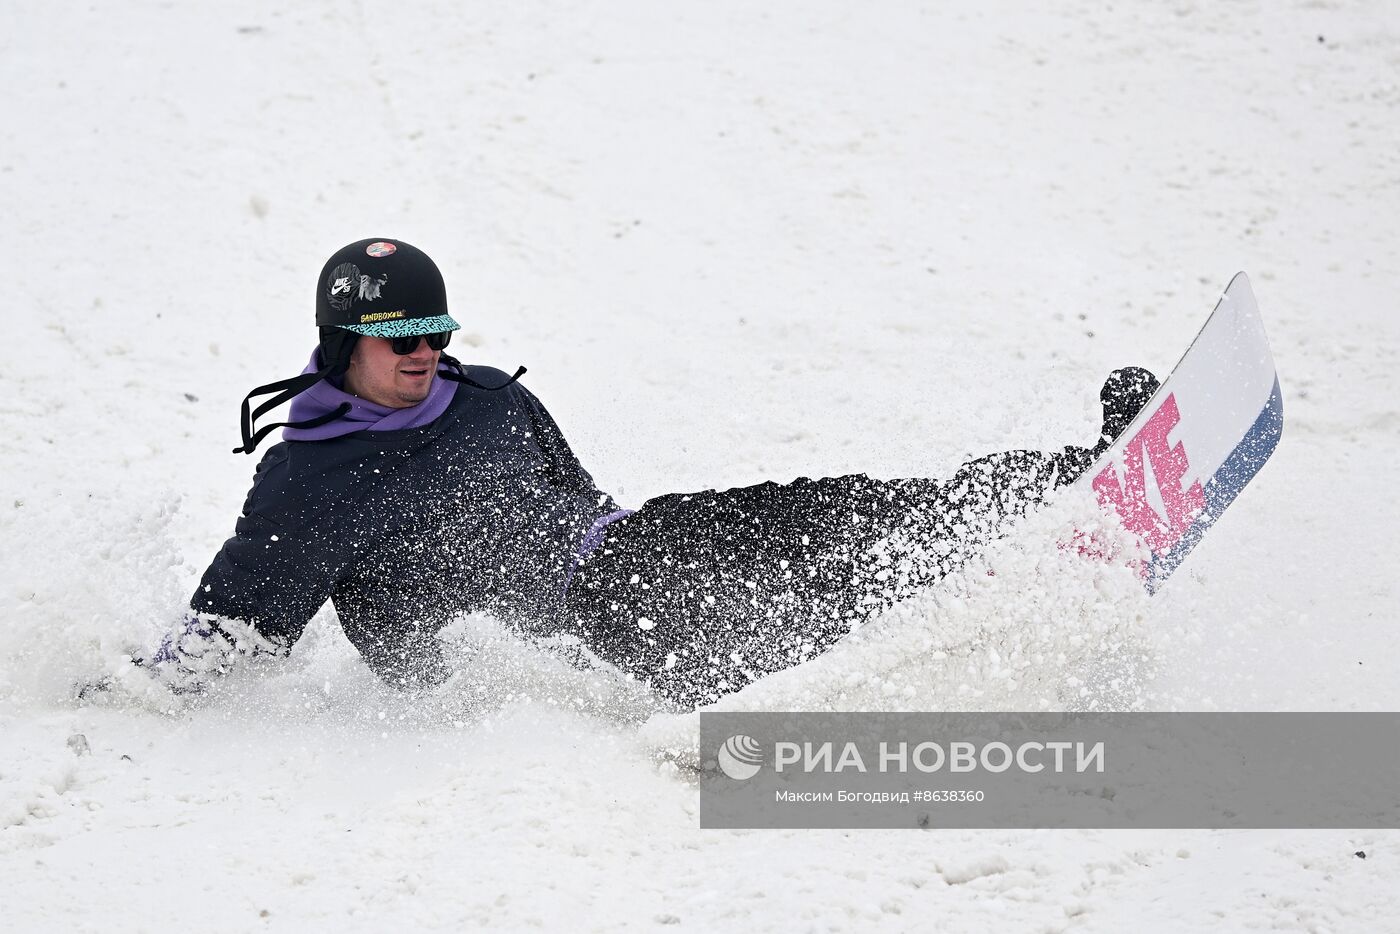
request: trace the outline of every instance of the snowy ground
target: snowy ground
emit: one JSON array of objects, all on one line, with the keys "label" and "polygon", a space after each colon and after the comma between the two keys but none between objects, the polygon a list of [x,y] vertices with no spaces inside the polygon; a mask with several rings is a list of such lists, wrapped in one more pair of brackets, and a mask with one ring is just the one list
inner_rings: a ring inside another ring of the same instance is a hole
[{"label": "snowy ground", "polygon": [[[1084,703],[1060,667],[1003,672],[961,637],[989,631],[1014,642],[1029,620],[1052,621],[1058,645],[1091,654],[1103,637],[1119,645],[1120,693],[1090,679],[1091,701],[1164,709],[1400,710],[1400,653],[1394,652],[1400,513],[1389,466],[1399,457],[1400,12],[1389,2],[1103,4],[831,3],[280,4],[255,2],[9,5],[0,53],[8,95],[0,124],[6,332],[0,396],[0,927],[9,930],[584,928],[1059,930],[1400,930],[1400,834],[1376,832],[699,832],[695,785],[649,755],[670,722],[569,672],[528,648],[495,639],[453,693],[407,709],[366,674],[326,611],[287,664],[234,681],[202,708],[169,716],[139,704],[78,708],[65,699],[72,681],[108,669],[175,615],[238,513],[254,461],[235,455],[237,405],[248,387],[298,371],[311,345],[312,280],[328,252],[361,236],[397,236],[425,247],[444,267],[471,361],[520,365],[601,485],[632,505],[661,492],[824,474],[945,475],[970,454],[1091,439],[1098,381],[1126,361],[1167,371],[1236,269],[1251,272],[1285,388],[1287,428],[1277,455],[1160,597],[1147,604],[1105,579],[1062,577],[1012,553],[1000,585],[927,595],[815,670],[825,693],[753,692],[756,705],[815,697],[832,706],[930,709]],[[923,643],[943,635],[948,657],[934,665]]]}]

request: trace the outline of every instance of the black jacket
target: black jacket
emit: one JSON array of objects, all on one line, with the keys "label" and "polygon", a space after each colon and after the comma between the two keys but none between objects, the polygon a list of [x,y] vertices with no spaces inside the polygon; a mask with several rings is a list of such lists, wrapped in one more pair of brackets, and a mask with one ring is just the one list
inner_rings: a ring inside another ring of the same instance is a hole
[{"label": "black jacket", "polygon": [[[555,626],[561,611],[566,578],[582,537],[596,518],[617,509],[615,502],[597,489],[541,403],[518,382],[496,393],[459,385],[447,412],[426,427],[392,432],[364,431],[323,441],[282,442],[271,447],[262,459],[235,531],[208,568],[190,604],[193,610],[254,623],[262,634],[292,643],[328,598],[336,609],[346,635],[376,672],[392,682],[433,682],[445,675],[434,634],[458,613],[483,611],[530,628]],[[468,367],[468,375],[487,386],[506,382],[506,374],[488,367]]]}]

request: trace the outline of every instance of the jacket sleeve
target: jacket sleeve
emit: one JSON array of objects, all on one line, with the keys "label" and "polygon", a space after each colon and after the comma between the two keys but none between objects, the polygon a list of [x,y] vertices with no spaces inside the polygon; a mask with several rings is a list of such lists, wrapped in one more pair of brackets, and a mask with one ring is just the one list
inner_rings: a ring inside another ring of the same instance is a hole
[{"label": "jacket sleeve", "polygon": [[290,492],[286,476],[286,454],[274,446],[263,459],[232,536],[224,544],[204,574],[190,604],[192,610],[255,624],[260,633],[294,643],[308,622],[330,596],[344,568],[345,560],[333,545],[335,537],[324,528],[324,523],[308,521],[310,506]]}]

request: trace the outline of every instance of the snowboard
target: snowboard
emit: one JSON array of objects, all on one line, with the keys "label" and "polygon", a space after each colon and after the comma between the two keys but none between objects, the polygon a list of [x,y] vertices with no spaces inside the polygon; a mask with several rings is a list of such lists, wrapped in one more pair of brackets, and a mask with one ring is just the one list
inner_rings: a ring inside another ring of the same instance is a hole
[{"label": "snowboard", "polygon": [[1283,432],[1283,408],[1279,381],[1257,304],[1246,274],[1235,275],[1206,322],[1166,380],[1120,436],[1071,488],[1095,497],[1102,508],[1117,515],[1123,526],[1139,539],[1148,557],[1140,571],[1149,594],[1159,590],[1272,455]]}]

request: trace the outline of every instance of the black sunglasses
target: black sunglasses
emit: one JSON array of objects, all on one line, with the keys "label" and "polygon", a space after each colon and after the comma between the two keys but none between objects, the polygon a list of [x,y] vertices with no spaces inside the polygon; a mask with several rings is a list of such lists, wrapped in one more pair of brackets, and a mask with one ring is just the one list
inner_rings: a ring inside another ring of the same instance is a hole
[{"label": "black sunglasses", "polygon": [[446,331],[407,337],[396,337],[390,339],[393,352],[398,355],[408,355],[415,351],[418,346],[420,337],[426,341],[429,348],[434,351],[442,351],[448,344],[451,337],[451,331]]}]

